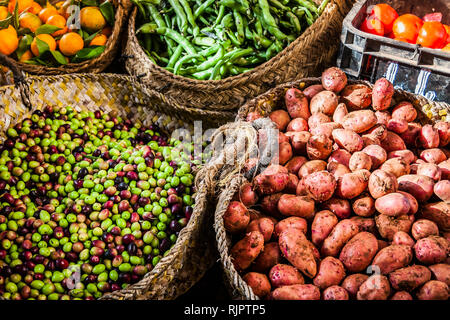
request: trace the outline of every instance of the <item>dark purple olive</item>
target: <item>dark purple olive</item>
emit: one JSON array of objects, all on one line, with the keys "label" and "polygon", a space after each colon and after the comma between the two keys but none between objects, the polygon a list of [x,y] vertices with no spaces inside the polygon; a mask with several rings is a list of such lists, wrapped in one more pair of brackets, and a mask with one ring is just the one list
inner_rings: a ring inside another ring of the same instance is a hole
[{"label": "dark purple olive", "polygon": [[119,275],[118,282],[121,283],[130,283],[131,279],[131,277],[129,273],[120,273]]},{"label": "dark purple olive", "polygon": [[72,262],[76,262],[78,259],[78,255],[74,252],[70,252],[66,254],[66,257],[68,261]]},{"label": "dark purple olive", "polygon": [[111,291],[117,291],[121,289],[120,285],[119,285],[115,283],[111,284]]},{"label": "dark purple olive", "polygon": [[169,204],[171,204],[171,205],[179,202],[178,196],[175,194],[170,194],[167,198]]},{"label": "dark purple olive", "polygon": [[123,183],[123,177],[119,176],[116,176],[115,180],[114,178],[114,183],[117,185],[121,183],[122,181]]},{"label": "dark purple olive", "polygon": [[126,245],[127,245],[135,241],[135,239],[134,235],[130,234],[125,234],[122,239],[122,240],[125,246]]},{"label": "dark purple olive", "polygon": [[161,253],[163,253],[169,249],[171,244],[169,239],[165,238],[160,242],[159,249]]},{"label": "dark purple olive", "polygon": [[128,189],[128,185],[124,182],[122,182],[117,185],[117,190],[121,191],[124,190]]},{"label": "dark purple olive", "polygon": [[96,149],[93,153],[92,155],[95,157],[99,157],[101,154],[101,150],[100,149]]},{"label": "dark purple olive", "polygon": [[136,244],[132,242],[127,245],[127,252],[131,255],[136,255],[137,249],[137,248]]},{"label": "dark purple olive", "polygon": [[171,206],[171,212],[176,215],[176,214],[180,214],[182,211],[182,205],[178,203],[176,203]]},{"label": "dark purple olive", "polygon": [[99,263],[100,263],[100,257],[98,256],[91,256],[89,260],[91,264],[95,265]]},{"label": "dark purple olive", "polygon": [[179,221],[173,220],[172,220],[169,225],[169,229],[174,232],[178,232],[181,231],[182,227],[181,226],[178,222]]},{"label": "dark purple olive", "polygon": [[47,265],[46,264],[46,269],[51,270],[49,271],[54,271],[56,269],[56,265],[54,261],[49,261]]},{"label": "dark purple olive", "polygon": [[97,275],[93,274],[91,274],[87,276],[85,280],[87,284],[88,283],[95,283],[97,280]]}]

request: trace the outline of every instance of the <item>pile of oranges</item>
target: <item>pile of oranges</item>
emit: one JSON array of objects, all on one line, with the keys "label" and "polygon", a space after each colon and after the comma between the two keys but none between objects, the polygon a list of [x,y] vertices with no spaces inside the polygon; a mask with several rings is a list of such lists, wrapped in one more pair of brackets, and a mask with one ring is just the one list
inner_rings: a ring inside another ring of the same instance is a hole
[{"label": "pile of oranges", "polygon": [[[72,12],[69,7],[80,4],[73,0],[61,1],[53,5],[48,2],[42,5],[33,0],[9,0],[8,4],[0,7],[0,53],[14,58],[21,62],[35,63],[47,59],[52,59],[52,55],[42,55],[47,52],[39,52],[39,46],[42,51],[42,41],[46,43],[50,51],[61,53],[64,60],[52,61],[52,63],[61,64],[69,63],[83,49],[93,49],[99,46],[105,46],[112,30],[99,7],[93,6],[87,6],[80,8],[79,15],[71,17]],[[17,14],[19,25],[14,25],[12,17]],[[6,27],[1,22],[9,19],[11,23]],[[75,21],[79,21],[80,29],[77,29]],[[18,1],[16,13],[16,1]],[[68,23],[69,17],[72,22]]]}]

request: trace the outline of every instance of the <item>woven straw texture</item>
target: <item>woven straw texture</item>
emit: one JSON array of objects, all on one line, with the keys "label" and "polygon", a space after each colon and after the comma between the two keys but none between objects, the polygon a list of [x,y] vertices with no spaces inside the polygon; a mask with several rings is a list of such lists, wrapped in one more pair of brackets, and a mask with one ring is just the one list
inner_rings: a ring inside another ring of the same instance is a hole
[{"label": "woven straw texture", "polygon": [[[120,47],[121,38],[125,30],[127,21],[132,7],[132,4],[130,0],[113,0],[113,4],[115,8],[115,23],[111,35],[108,39],[104,52],[96,58],[79,63],[70,63],[66,65],[62,65],[57,67],[50,67],[38,65],[33,65],[16,61],[15,62],[24,72],[35,75],[56,75],[72,73],[99,73],[106,69],[114,59]],[[51,0],[50,2],[54,4],[60,0]]]},{"label": "woven straw texture", "polygon": [[[4,133],[7,127],[15,124],[31,114],[35,109],[41,109],[47,105],[58,106],[72,105],[76,110],[100,110],[132,119],[148,125],[152,123],[157,124],[167,135],[177,128],[185,128],[192,131],[192,123],[185,119],[181,120],[176,117],[178,109],[172,107],[158,95],[153,95],[147,91],[145,87],[136,82],[133,77],[107,74],[98,75],[90,74],[74,74],[57,76],[43,77],[35,76],[24,79],[16,79],[16,84],[22,83],[21,87],[9,86],[0,87],[0,140],[4,140]],[[160,261],[153,270],[146,274],[142,280],[122,290],[107,294],[100,299],[162,299],[167,300],[174,299],[185,292],[198,281],[213,264],[216,256],[215,248],[213,244],[212,216],[213,208],[207,204],[207,188],[201,178],[201,173],[196,173],[196,182],[195,207],[188,225],[181,231],[175,246],[171,249],[169,254]],[[27,95],[29,100],[22,99],[22,95]],[[26,86],[28,91],[22,92]],[[32,105],[31,109],[26,105]]]},{"label": "woven straw texture", "polygon": [[[236,110],[246,102],[279,84],[310,76],[318,76],[323,69],[331,64],[338,49],[340,32],[343,19],[349,10],[354,0],[331,0],[320,17],[302,35],[276,56],[270,60],[248,72],[221,80],[210,80],[200,81],[175,75],[151,62],[139,44],[135,34],[135,26],[137,9],[134,9],[130,17],[127,36],[127,42],[124,53],[127,58],[125,65],[128,72],[139,77],[142,82],[161,92],[177,101],[185,101],[188,107],[209,110],[221,110],[225,111]],[[232,120],[230,117],[225,120]]]},{"label": "woven straw texture", "polygon": [[[268,118],[258,119],[250,123],[244,121],[249,112],[256,111],[267,116],[271,111],[285,107],[283,102],[286,90],[292,87],[296,87],[302,89],[310,85],[320,83],[320,78],[308,78],[279,86],[256,98],[240,108],[236,123],[227,124],[217,130],[216,136],[223,134],[223,140],[228,142],[228,149],[238,150],[240,145],[245,141],[247,153],[236,158],[234,162],[230,162],[232,154],[227,157],[228,164],[223,166],[221,171],[210,170],[220,182],[215,186],[216,192],[219,195],[215,215],[214,227],[216,234],[217,246],[228,287],[233,298],[245,300],[259,300],[234,267],[229,253],[231,246],[231,238],[224,228],[223,216],[232,198],[242,184],[252,180],[252,176],[244,176],[239,173],[247,155],[258,148],[256,144],[257,129],[268,127],[272,123]],[[450,105],[442,102],[432,102],[421,96],[401,90],[396,90],[393,99],[394,103],[406,100],[411,102],[418,111],[418,116],[417,120],[423,124],[432,123],[438,120],[450,121]],[[225,157],[223,153],[213,154],[212,162],[221,162]],[[349,81],[349,84],[363,83],[371,87],[374,85],[364,81]],[[230,141],[236,137],[239,131],[239,138],[233,147]],[[259,167],[263,167],[264,163],[259,163]]]}]

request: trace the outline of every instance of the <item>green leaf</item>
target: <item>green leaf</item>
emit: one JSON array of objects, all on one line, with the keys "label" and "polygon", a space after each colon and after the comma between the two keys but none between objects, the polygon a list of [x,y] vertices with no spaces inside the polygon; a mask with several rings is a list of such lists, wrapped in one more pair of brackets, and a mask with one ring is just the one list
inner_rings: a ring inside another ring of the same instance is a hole
[{"label": "green leaf", "polygon": [[22,36],[28,34],[32,34],[32,31],[30,29],[26,28],[20,28],[17,32],[18,36]]},{"label": "green leaf", "polygon": [[62,29],[56,26],[47,24],[44,24],[37,28],[36,32],[35,33],[36,35],[43,34],[51,34],[59,30],[63,30]]},{"label": "green leaf", "polygon": [[50,63],[47,62],[41,59],[38,58],[40,57],[35,57],[33,58],[28,60],[24,63],[35,65],[39,65],[50,66]]},{"label": "green leaf", "polygon": [[53,56],[58,63],[63,65],[67,64],[67,62],[65,58],[62,54],[61,52],[57,51],[50,51]]},{"label": "green leaf", "polygon": [[19,29],[20,25],[19,20],[18,3],[18,1],[16,1],[15,7],[13,15],[14,19],[13,17],[13,23],[16,30]]},{"label": "green leaf", "polygon": [[112,26],[114,25],[115,15],[114,8],[111,2],[109,1],[104,1],[99,7],[102,14],[110,26]]},{"label": "green leaf", "polygon": [[96,32],[91,35],[90,35],[86,33],[85,32],[85,37],[83,37],[84,42],[86,43],[90,43],[95,37],[96,36],[102,31],[100,30]]},{"label": "green leaf", "polygon": [[0,6],[4,6],[7,7],[9,3],[9,0],[1,0],[0,2]]},{"label": "green leaf", "polygon": [[82,0],[81,3],[85,6],[98,6],[98,2],[95,0]]},{"label": "green leaf", "polygon": [[45,52],[50,51],[50,49],[47,43],[43,41],[36,37],[36,44],[38,49],[39,55],[39,57],[43,55]]},{"label": "green leaf", "polygon": [[27,34],[28,35],[24,35],[19,42],[18,48],[16,52],[19,59],[21,58],[24,53],[28,50],[29,50],[31,44],[33,40],[33,38],[32,36]]},{"label": "green leaf", "polygon": [[8,27],[12,22],[13,20],[13,16],[9,14],[8,14],[7,18],[3,19],[5,20],[0,20],[0,29],[4,29],[8,28]]},{"label": "green leaf", "polygon": [[76,54],[72,60],[72,62],[76,63],[81,61],[88,60],[95,58],[99,56],[104,52],[105,48],[105,46],[93,46],[95,47],[85,48],[81,50]]}]

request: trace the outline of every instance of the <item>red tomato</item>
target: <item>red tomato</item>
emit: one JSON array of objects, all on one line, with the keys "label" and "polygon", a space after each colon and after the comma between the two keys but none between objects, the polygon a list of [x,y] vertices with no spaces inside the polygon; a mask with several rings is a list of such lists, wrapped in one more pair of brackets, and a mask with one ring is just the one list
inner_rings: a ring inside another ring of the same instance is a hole
[{"label": "red tomato", "polygon": [[384,26],[385,35],[391,32],[394,21],[398,18],[398,15],[396,11],[390,5],[381,3],[383,4],[378,4],[374,6],[373,7],[370,15],[375,17],[376,18],[380,21],[381,21]]},{"label": "red tomato", "polygon": [[416,43],[416,41],[419,31],[423,24],[423,21],[418,17],[412,14],[405,14],[395,19],[393,26],[393,31],[395,38],[402,38],[406,40],[411,43]]},{"label": "red tomato", "polygon": [[425,22],[419,32],[416,43],[428,48],[440,49],[444,47],[446,43],[447,38],[447,34],[444,25],[439,22],[433,21]]},{"label": "red tomato", "polygon": [[442,13],[438,12],[434,13],[430,13],[426,15],[423,17],[423,21],[427,22],[430,21],[434,21],[441,22],[442,20]]},{"label": "red tomato", "polygon": [[364,21],[361,26],[361,31],[381,36],[384,36],[385,32],[384,27],[380,20],[376,19],[375,17],[369,16]]}]

